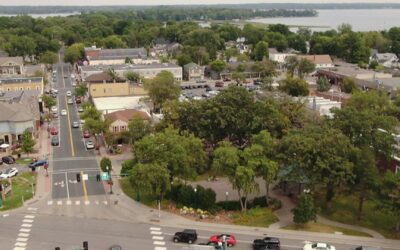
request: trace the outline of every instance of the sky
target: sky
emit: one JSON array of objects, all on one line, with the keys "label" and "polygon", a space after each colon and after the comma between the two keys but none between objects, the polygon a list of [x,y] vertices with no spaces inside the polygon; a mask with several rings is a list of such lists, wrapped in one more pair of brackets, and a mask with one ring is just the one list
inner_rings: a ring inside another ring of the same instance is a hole
[{"label": "sky", "polygon": [[183,0],[17,0],[13,1],[5,0],[0,0],[0,5],[68,5],[158,5],[191,4],[223,4],[256,3],[272,3],[276,2],[281,3],[347,3],[351,2],[358,3],[370,2],[381,3],[400,3],[400,0],[197,0],[193,1]]}]

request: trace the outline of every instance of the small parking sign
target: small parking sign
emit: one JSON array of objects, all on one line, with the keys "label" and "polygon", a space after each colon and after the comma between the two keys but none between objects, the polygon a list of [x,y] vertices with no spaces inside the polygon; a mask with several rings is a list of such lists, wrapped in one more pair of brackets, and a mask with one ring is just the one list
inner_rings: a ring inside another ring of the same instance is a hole
[{"label": "small parking sign", "polygon": [[102,180],[109,180],[109,176],[107,172],[102,172],[101,177]]}]

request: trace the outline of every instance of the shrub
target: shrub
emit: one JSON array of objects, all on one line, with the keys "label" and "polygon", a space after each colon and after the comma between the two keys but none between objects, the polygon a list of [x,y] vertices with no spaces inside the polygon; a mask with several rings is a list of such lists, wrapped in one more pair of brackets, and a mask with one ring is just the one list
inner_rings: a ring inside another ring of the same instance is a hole
[{"label": "shrub", "polygon": [[217,202],[216,205],[222,209],[226,210],[227,211],[236,211],[241,210],[241,207],[240,202],[235,200],[236,201],[225,201]]},{"label": "shrub", "polygon": [[131,170],[132,170],[135,164],[135,161],[132,159],[128,160],[127,160],[123,162],[122,162],[121,166],[122,166],[120,174],[123,175],[129,175]]},{"label": "shrub", "polygon": [[171,187],[171,191],[167,195],[166,197],[177,203],[178,206],[184,206],[203,209],[204,210],[215,210],[216,195],[214,191],[210,188],[206,189],[203,187],[198,185],[196,188],[197,192],[195,192],[193,187],[189,185],[178,184]]}]

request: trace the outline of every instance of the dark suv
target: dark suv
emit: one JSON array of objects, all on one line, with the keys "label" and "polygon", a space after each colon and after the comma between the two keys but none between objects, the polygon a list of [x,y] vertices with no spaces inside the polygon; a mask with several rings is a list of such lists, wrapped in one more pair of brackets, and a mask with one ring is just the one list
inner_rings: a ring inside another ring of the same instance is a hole
[{"label": "dark suv", "polygon": [[4,156],[3,158],[2,156],[2,161],[7,164],[14,164],[15,162],[15,158],[11,156]]},{"label": "dark suv", "polygon": [[280,241],[278,238],[272,237],[266,237],[262,239],[255,239],[253,242],[253,250],[270,250],[268,249],[279,250],[280,248]]},{"label": "dark suv", "polygon": [[176,232],[173,238],[173,241],[176,242],[183,242],[191,244],[197,240],[197,234],[196,230],[190,229],[185,229],[181,232]]}]

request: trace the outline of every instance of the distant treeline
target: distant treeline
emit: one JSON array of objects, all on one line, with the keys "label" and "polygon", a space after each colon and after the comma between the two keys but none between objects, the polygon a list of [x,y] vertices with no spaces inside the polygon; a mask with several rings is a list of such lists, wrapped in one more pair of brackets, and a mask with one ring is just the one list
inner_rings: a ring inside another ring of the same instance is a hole
[{"label": "distant treeline", "polygon": [[233,8],[232,6],[228,7],[217,6],[213,7],[177,6],[159,6],[155,7],[143,6],[1,6],[0,13],[5,14],[44,14],[67,13],[74,13],[78,12],[83,13],[102,11],[100,12],[131,11],[133,15],[142,20],[149,20],[168,21],[173,20],[177,21],[188,20],[221,20],[244,19],[259,17],[293,17],[316,16],[317,12],[309,9],[305,10],[283,9],[255,9],[248,6],[241,8]]}]

